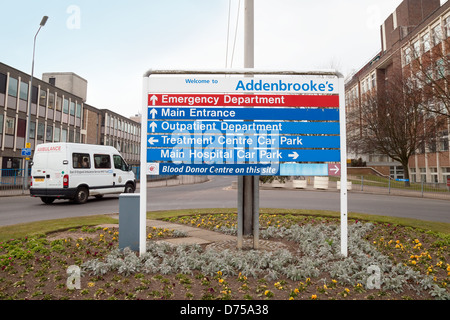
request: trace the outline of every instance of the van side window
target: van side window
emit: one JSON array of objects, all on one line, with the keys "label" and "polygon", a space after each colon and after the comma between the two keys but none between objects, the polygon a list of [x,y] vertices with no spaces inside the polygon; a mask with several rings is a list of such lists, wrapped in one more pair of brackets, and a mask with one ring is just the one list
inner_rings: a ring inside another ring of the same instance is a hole
[{"label": "van side window", "polygon": [[94,154],[94,160],[95,168],[111,168],[111,162],[110,155],[100,154]]},{"label": "van side window", "polygon": [[72,160],[73,168],[76,169],[85,168],[89,168],[91,167],[90,162],[90,156],[89,154],[81,153],[73,153],[72,156]]},{"label": "van side window", "polygon": [[127,167],[125,162],[122,158],[122,157],[118,155],[114,155],[113,157],[114,161],[114,165],[115,169],[119,169],[123,171],[127,171]]}]

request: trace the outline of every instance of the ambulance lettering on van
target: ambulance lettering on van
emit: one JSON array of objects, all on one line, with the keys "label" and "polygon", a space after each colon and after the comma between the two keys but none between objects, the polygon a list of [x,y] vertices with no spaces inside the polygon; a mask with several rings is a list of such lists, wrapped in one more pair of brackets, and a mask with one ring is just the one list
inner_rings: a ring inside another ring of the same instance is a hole
[{"label": "ambulance lettering on van", "polygon": [[34,155],[31,176],[30,196],[35,197],[40,197],[44,203],[49,204],[56,199],[70,199],[77,203],[85,203],[90,195],[100,199],[104,194],[133,193],[136,188],[136,182],[134,174],[115,147],[108,146],[71,143],[49,143],[37,145]]}]

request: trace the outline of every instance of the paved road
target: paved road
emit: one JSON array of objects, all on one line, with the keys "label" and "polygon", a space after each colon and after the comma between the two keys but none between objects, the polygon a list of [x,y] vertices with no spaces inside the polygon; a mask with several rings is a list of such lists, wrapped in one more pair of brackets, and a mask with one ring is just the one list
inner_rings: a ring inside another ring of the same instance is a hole
[{"label": "paved road", "polygon": [[[232,182],[237,177],[225,177],[215,176],[208,182],[192,185],[183,185],[168,187],[148,188],[147,211],[178,209],[201,208],[237,208],[237,190],[230,188]],[[119,196],[107,196],[99,200],[93,198],[83,205],[75,205],[68,201],[56,201],[51,205],[45,205],[38,199],[26,196],[12,197],[0,197],[0,225],[11,225],[19,223],[60,218],[101,214],[118,213],[119,207],[118,202]],[[400,217],[406,217],[424,220],[445,222],[450,223],[450,200],[440,200],[348,192],[348,211],[355,212]],[[260,192],[260,208],[312,209],[340,211],[339,193],[335,191],[318,191],[284,190],[262,190]]]}]

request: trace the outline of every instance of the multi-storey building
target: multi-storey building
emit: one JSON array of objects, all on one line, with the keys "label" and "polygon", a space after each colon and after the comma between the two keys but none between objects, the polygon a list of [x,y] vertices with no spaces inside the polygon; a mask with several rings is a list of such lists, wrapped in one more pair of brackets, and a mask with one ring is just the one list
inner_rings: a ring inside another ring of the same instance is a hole
[{"label": "multi-storey building", "polygon": [[141,128],[140,123],[107,109],[97,109],[87,104],[84,104],[83,122],[82,133],[82,138],[86,138],[81,142],[91,144],[97,144],[113,146],[120,151],[123,157],[127,163],[137,167],[140,162],[140,132]]},{"label": "multi-storey building", "polygon": [[[380,29],[381,43],[381,51],[371,58],[367,64],[346,79],[346,102],[347,114],[362,112],[364,105],[364,97],[368,94],[377,94],[384,91],[389,79],[399,73],[406,79],[415,79],[424,78],[414,66],[427,64],[425,73],[447,75],[449,70],[442,70],[448,68],[447,61],[450,61],[448,42],[450,34],[450,2],[445,2],[441,7],[440,0],[404,0],[389,17],[385,20]],[[444,116],[446,121],[436,134],[435,140],[419,147],[409,161],[409,177],[412,182],[422,182],[445,183],[450,175],[450,169],[449,132],[450,126],[448,114]],[[379,154],[362,154],[355,150],[349,149],[349,158],[362,158],[367,164],[394,178],[403,178],[404,173],[402,166],[385,155]],[[364,135],[364,123],[347,128],[348,132]],[[423,103],[431,103],[425,99]]]},{"label": "multi-storey building", "polygon": [[[115,146],[122,154],[128,163],[135,165],[139,164],[140,138],[140,123],[105,109],[100,110],[85,103],[86,99],[87,81],[73,73],[48,73],[43,75],[44,81],[33,77],[32,88],[30,88],[30,75],[0,62],[0,169],[24,169],[25,163],[25,158],[22,154],[22,148],[25,148],[27,128],[28,100],[31,96],[29,139],[32,152],[38,144],[48,142],[70,142],[109,145]],[[1,174],[10,174],[4,170]]]}]

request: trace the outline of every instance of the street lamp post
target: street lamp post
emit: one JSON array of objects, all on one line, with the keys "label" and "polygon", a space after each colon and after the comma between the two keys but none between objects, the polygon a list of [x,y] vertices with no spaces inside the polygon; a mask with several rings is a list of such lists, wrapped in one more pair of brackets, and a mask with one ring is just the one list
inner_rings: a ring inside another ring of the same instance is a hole
[{"label": "street lamp post", "polygon": [[[36,39],[38,34],[40,30],[46,23],[48,19],[48,16],[44,16],[41,21],[40,24],[39,28],[36,33],[34,39],[33,48],[32,63],[32,67],[30,81],[29,94],[28,98],[27,115],[27,119],[25,143],[25,147],[28,147],[29,140],[30,126],[30,122],[31,104],[33,88],[32,83],[33,85],[34,67],[35,47],[36,43]],[[28,187],[28,158],[26,158],[25,165],[25,171],[24,178],[25,180],[23,184],[23,190]]]}]

